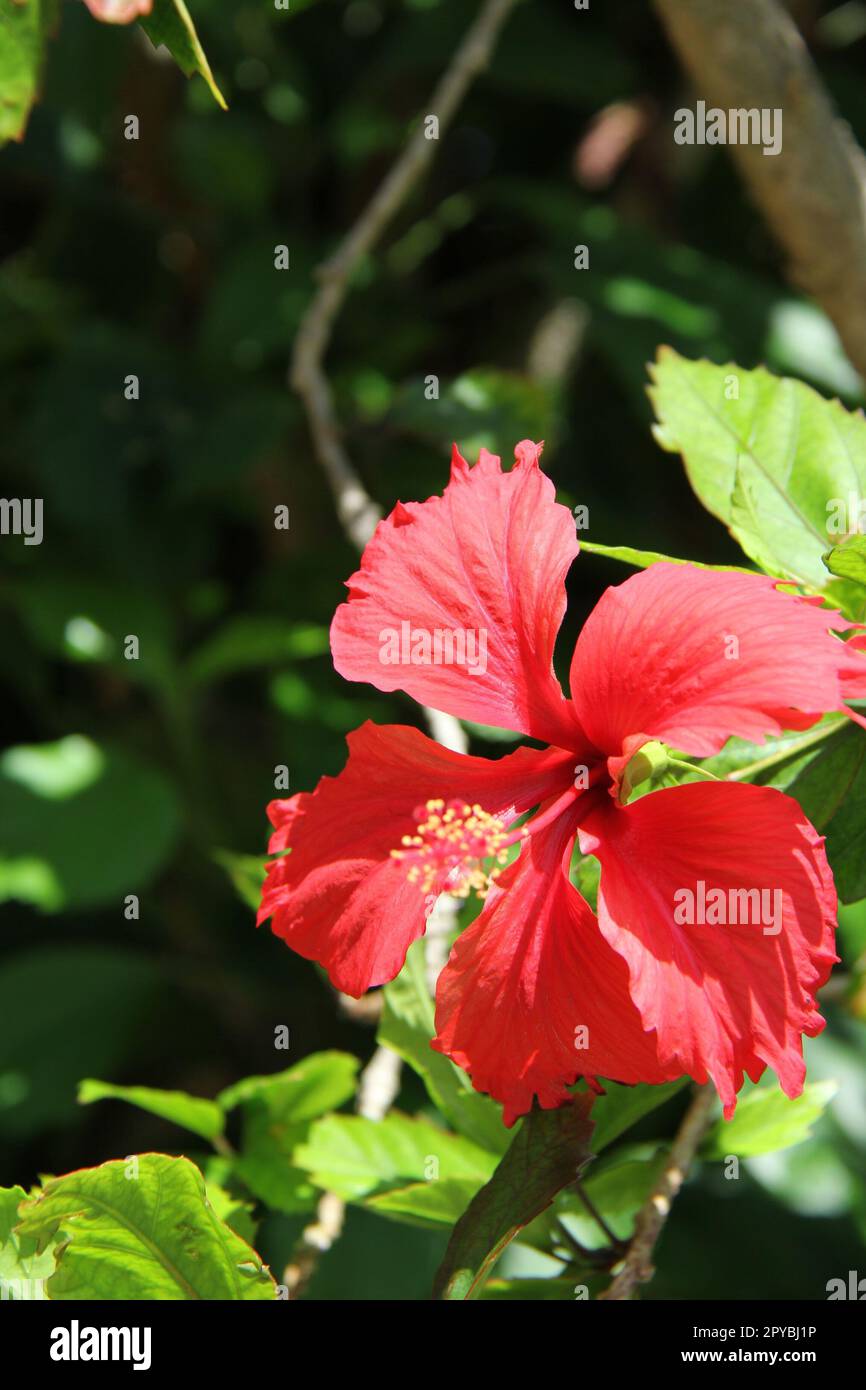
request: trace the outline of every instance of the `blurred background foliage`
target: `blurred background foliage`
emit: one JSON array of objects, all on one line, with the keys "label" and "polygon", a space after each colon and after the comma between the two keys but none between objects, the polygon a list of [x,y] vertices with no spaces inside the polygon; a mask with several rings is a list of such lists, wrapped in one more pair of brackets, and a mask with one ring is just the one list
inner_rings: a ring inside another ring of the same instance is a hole
[{"label": "blurred background foliage", "polygon": [[[221,113],[201,79],[189,82],[136,31],[97,25],[79,0],[68,0],[25,141],[0,156],[0,431],[5,495],[45,497],[45,540],[38,548],[4,537],[0,623],[6,753],[0,759],[0,898],[4,903],[0,987],[0,1183],[22,1182],[145,1149],[177,1150],[177,1131],[161,1120],[115,1103],[79,1109],[75,1086],[84,1076],[211,1094],[327,1047],[369,1057],[373,1030],[344,1016],[322,975],[254,924],[251,910],[277,764],[286,764],[295,791],[342,767],[345,732],[363,720],[416,722],[412,702],[341,682],[328,660],[327,626],[356,560],[341,532],[285,374],[293,335],[312,291],[311,269],[332,249],[374,191],[467,24],[467,7],[454,0],[294,0],[288,13],[256,0],[191,0],[190,7],[230,114]],[[433,170],[361,272],[337,328],[329,363],[353,462],[383,508],[442,489],[452,438],[469,454],[483,444],[507,457],[521,437],[546,438],[545,461],[565,502],[589,507],[591,539],[740,564],[741,552],[692,496],[679,463],[652,443],[644,364],[665,341],[689,356],[769,365],[856,405],[860,387],[827,320],[787,285],[777,254],[721,150],[674,147],[671,116],[687,89],[647,4],[625,0],[577,14],[565,0],[530,0],[511,17],[495,56],[442,141]],[[821,1297],[826,1279],[863,1265],[866,1234],[866,989],[831,997],[829,1030],[809,1047],[812,1079],[835,1078],[840,1090],[811,1141],[746,1163],[736,1184],[710,1163],[674,1208],[649,1297]],[[317,1272],[318,1296],[425,1297],[446,1237],[351,1209],[344,1237]],[[796,6],[825,81],[862,144],[866,142],[866,4]],[[612,561],[585,555],[573,569],[563,653],[602,587],[625,576]],[[269,1216],[257,1247],[279,1270],[305,1217]],[[866,904],[844,910],[841,950],[852,973],[866,948]],[[429,1105],[418,1078],[406,1071],[399,1106],[412,1113]],[[683,1102],[678,1096],[647,1122],[646,1138],[668,1133]],[[510,1252],[510,1273],[537,1272],[529,1249]],[[273,1051],[274,1028],[291,1027],[291,1057]],[[141,139],[123,140],[125,114],[140,116]],[[140,376],[141,400],[124,400],[126,375]],[[274,246],[285,243],[292,268],[274,271]],[[273,529],[277,504],[290,507],[290,530]],[[140,660],[124,659],[126,635],[139,636]],[[496,755],[498,747],[473,729],[473,748]],[[440,378],[439,401],[425,399],[424,378]],[[589,246],[589,270],[574,268],[577,245]],[[128,894],[140,897],[139,919],[124,914]]]}]

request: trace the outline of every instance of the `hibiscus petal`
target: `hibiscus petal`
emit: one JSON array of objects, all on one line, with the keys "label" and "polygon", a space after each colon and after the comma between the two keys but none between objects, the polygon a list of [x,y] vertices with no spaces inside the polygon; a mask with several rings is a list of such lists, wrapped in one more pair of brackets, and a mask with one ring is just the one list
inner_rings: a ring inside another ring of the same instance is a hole
[{"label": "hibiscus petal", "polygon": [[594,913],[566,877],[575,827],[565,819],[527,840],[517,861],[501,877],[477,920],[459,937],[438,983],[434,1047],[470,1072],[474,1086],[503,1102],[506,1126],[531,1107],[535,1095],[543,1108],[551,1108],[568,1099],[567,1087],[581,1075],[600,1076],[627,1082],[662,1082],[682,1073],[682,1068],[660,1066],[653,1033],[647,1032],[629,995],[627,967],[602,936]]},{"label": "hibiscus petal", "polygon": [[323,777],[315,791],[272,803],[267,810],[275,827],[270,847],[273,852],[290,848],[289,854],[269,864],[258,921],[273,917],[273,931],[299,953],[324,965],[335,986],[354,997],[398,974],[410,944],[423,933],[434,895],[446,885],[444,871],[427,895],[407,878],[407,863],[390,854],[417,825],[416,809],[431,799],[461,799],[507,822],[571,782],[573,756],[561,751],[522,748],[496,761],[451,752],[411,727],[366,725],[348,736],[349,760],[338,778]]},{"label": "hibiscus petal", "polygon": [[142,15],[146,16],[151,13],[153,0],[85,0],[85,3],[93,16],[102,22],[120,24],[127,24],[132,22]]},{"label": "hibiscus petal", "polygon": [[[554,486],[537,465],[541,447],[526,441],[516,447],[516,465],[503,473],[499,459],[484,450],[471,470],[454,446],[451,479],[443,495],[421,503],[398,504],[367,545],[359,571],[348,580],[349,600],[338,608],[330,631],[335,667],[345,678],[369,682],[382,691],[404,690],[420,702],[454,715],[518,731],[561,746],[572,746],[577,730],[552,668],[553,649],[566,604],[564,577],[578,549],[573,519],[566,507],[556,504]],[[446,637],[440,635],[439,662],[433,645],[436,633],[451,634],[452,653]]]},{"label": "hibiscus petal", "polygon": [[658,563],[605,592],[583,628],[574,651],[570,681],[576,713],[592,742],[610,754],[620,753],[625,738],[638,732],[700,757],[714,754],[732,734],[757,742],[786,728],[807,728],[824,713],[842,708],[844,698],[853,698],[857,688],[866,696],[866,660],[831,633],[851,626],[836,613],[778,589],[770,576],[708,571],[689,565]]},{"label": "hibiscus petal", "polygon": [[[837,899],[822,841],[795,801],[777,790],[744,784],[699,783],[651,793],[622,808],[607,800],[592,812],[581,829],[581,847],[602,861],[598,908],[601,931],[630,966],[631,994],[647,1028],[656,1028],[662,1064],[675,1063],[701,1083],[712,1077],[730,1117],[745,1073],[755,1081],[767,1064],[776,1071],[785,1095],[800,1095],[805,1074],[800,1035],[815,1036],[824,1026],[814,998],[836,959],[833,946]],[[684,889],[695,896],[696,918],[712,920],[709,895],[718,888],[724,892],[724,916],[741,918],[739,925],[683,925]],[[747,905],[730,897],[730,890],[769,889],[767,898]],[[703,883],[707,911],[699,911]]]},{"label": "hibiscus petal", "polygon": [[[866,679],[863,674],[866,669],[866,634],[857,631],[846,643],[840,675],[843,694],[846,700],[866,700]],[[850,709],[846,711],[852,719],[863,727],[866,727],[866,716],[859,712]]]}]

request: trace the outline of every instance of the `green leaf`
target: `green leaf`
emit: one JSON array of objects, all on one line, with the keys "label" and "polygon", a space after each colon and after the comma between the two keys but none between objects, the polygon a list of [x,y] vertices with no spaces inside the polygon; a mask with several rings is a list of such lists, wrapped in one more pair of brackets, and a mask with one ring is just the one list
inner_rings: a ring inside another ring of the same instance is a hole
[{"label": "green leaf", "polygon": [[641,569],[645,569],[656,563],[662,562],[693,565],[698,568],[720,571],[747,573],[755,573],[746,567],[706,564],[699,562],[666,555],[658,552],[642,550],[627,546],[610,546],[590,541],[580,537],[580,550],[608,557]]},{"label": "green leaf", "polygon": [[722,779],[736,775],[735,780],[750,780],[761,775],[759,764],[768,764],[766,776],[770,776],[777,762],[786,764],[794,759],[819,750],[821,740],[831,728],[841,729],[848,726],[848,719],[842,714],[835,713],[826,717],[808,731],[791,730],[768,738],[760,744],[734,737],[729,739],[720,753],[700,761],[697,765]]},{"label": "green leaf", "polygon": [[467,1179],[482,1183],[489,1177],[495,1165],[494,1157],[465,1138],[443,1131],[427,1121],[392,1111],[383,1120],[377,1121],[358,1116],[329,1116],[313,1124],[308,1139],[296,1152],[295,1161],[309,1172],[315,1185],[352,1202],[381,1190],[404,1186],[409,1181]]},{"label": "green leaf", "polygon": [[[501,1279],[489,1279],[478,1296],[485,1301],[574,1301],[576,1297],[576,1278],[548,1278],[536,1277],[505,1280]],[[599,1290],[604,1286],[604,1282],[597,1275],[595,1279]]]},{"label": "green leaf", "polygon": [[265,1101],[283,1116],[290,1116],[293,1121],[300,1122],[312,1119],[342,1104],[354,1095],[359,1061],[352,1055],[336,1051],[326,1051],[312,1054],[283,1072],[246,1078],[221,1092],[215,1100],[225,1111],[254,1102]]},{"label": "green leaf", "polygon": [[266,614],[238,616],[229,622],[193,652],[188,661],[185,673],[190,681],[200,684],[210,683],[245,670],[321,655],[329,651],[328,629],[321,625],[293,623]]},{"label": "green leaf", "polygon": [[816,749],[776,770],[766,783],[785,791],[796,799],[817,830],[826,836],[825,848],[842,903],[855,902],[866,896],[866,732],[859,726],[849,724]]},{"label": "green leaf", "polygon": [[33,1237],[18,1234],[14,1229],[18,1219],[19,1206],[26,1197],[25,1191],[19,1186],[10,1189],[0,1188],[0,1299],[16,1301],[42,1301],[47,1299],[44,1283],[53,1274],[55,1267],[54,1241],[40,1253]]},{"label": "green leaf", "polygon": [[147,886],[172,853],[180,831],[180,809],[174,788],[162,773],[139,762],[124,751],[103,747],[80,735],[70,735],[54,743],[10,747],[0,757],[0,901],[15,899],[49,912],[113,905],[120,915],[127,895]]},{"label": "green leaf", "polygon": [[67,1240],[58,1256],[56,1273],[47,1282],[48,1297],[63,1300],[265,1300],[275,1298],[275,1284],[256,1252],[219,1218],[207,1199],[204,1177],[188,1159],[146,1153],[135,1158],[114,1161],[44,1181],[43,1190],[23,1204],[17,1234],[38,1240],[41,1249],[59,1234]]},{"label": "green leaf", "polygon": [[481,1189],[455,1227],[434,1286],[434,1296],[450,1300],[476,1299],[493,1265],[518,1232],[548,1207],[559,1191],[574,1181],[589,1158],[593,1123],[591,1118],[592,1096],[584,1094],[577,1096],[573,1103],[551,1111],[534,1110],[524,1119],[510,1147],[490,1181]]},{"label": "green leaf", "polygon": [[150,16],[143,17],[138,21],[156,48],[164,44],[187,77],[197,72],[203,77],[216,101],[223,110],[227,110],[227,104],[215,80],[197,34],[193,21],[183,0],[155,0]]},{"label": "green leaf", "polygon": [[247,855],[225,850],[214,850],[212,856],[214,861],[226,871],[241,901],[253,911],[257,911],[261,901],[262,889],[265,878],[265,862],[262,856]]},{"label": "green leaf", "polygon": [[[705,360],[689,361],[669,348],[661,348],[651,371],[653,384],[649,392],[657,415],[656,438],[665,450],[681,453],[692,488],[710,512],[724,522],[750,558],[771,574],[789,577],[812,588],[823,589],[829,583],[823,557],[835,537],[857,529],[860,499],[866,495],[866,422],[861,412],[848,412],[836,401],[828,401],[799,380],[775,377],[762,368],[749,371],[730,363],[720,366]],[[839,521],[841,508],[854,524]]]},{"label": "green leaf", "polygon": [[253,1215],[253,1203],[240,1199],[207,1174],[205,1173],[207,1198],[218,1218],[231,1228],[238,1235],[249,1244],[253,1245],[255,1240],[257,1225]]},{"label": "green leaf", "polygon": [[422,939],[411,946],[402,972],[384,989],[384,1008],[378,1032],[378,1040],[396,1052],[419,1073],[435,1105],[455,1129],[486,1149],[498,1154],[505,1152],[510,1140],[510,1134],[503,1124],[500,1107],[488,1097],[473,1090],[468,1076],[445,1056],[431,1049],[430,1041],[434,1033],[434,1009],[427,985],[425,970],[425,943]]},{"label": "green leaf", "polygon": [[38,90],[44,39],[44,20],[42,0],[29,0],[23,4],[18,0],[0,0],[0,143],[23,138],[29,114]]},{"label": "green leaf", "polygon": [[[663,1142],[619,1146],[613,1154],[593,1165],[588,1176],[583,1182],[583,1191],[620,1240],[631,1236],[634,1217],[649,1195],[664,1165],[668,1147]],[[560,1209],[567,1228],[585,1246],[594,1248],[605,1241],[597,1223],[576,1194],[565,1192]]]},{"label": "green leaf", "polygon": [[[716,775],[742,777],[761,785],[774,786],[796,799],[816,829],[826,837],[825,847],[841,902],[852,903],[866,896],[866,732],[842,716],[831,716],[807,733],[791,732],[757,745],[733,738],[721,753],[701,764]],[[837,731],[823,737],[835,726]]]},{"label": "green leaf", "polygon": [[355,1094],[358,1058],[339,1052],[324,1052],[312,1055],[286,1071],[275,1075],[248,1078],[218,1095],[217,1103],[225,1111],[241,1106],[243,1118],[242,1142],[233,1169],[255,1195],[277,1210],[288,1213],[306,1211],[314,1205],[317,1191],[307,1171],[299,1164],[296,1151],[309,1134],[314,1120],[348,1101]]},{"label": "green leaf", "polygon": [[823,557],[824,563],[829,571],[840,578],[852,580],[860,584],[866,585],[866,536],[857,534],[852,536],[842,544],[831,548]]},{"label": "green leaf", "polygon": [[224,1113],[215,1102],[191,1096],[183,1092],[157,1090],[139,1086],[119,1086],[93,1079],[85,1079],[79,1085],[78,1099],[80,1104],[88,1104],[104,1099],[119,1099],[184,1128],[210,1141],[221,1135],[224,1127]]},{"label": "green leaf", "polygon": [[433,1181],[419,1182],[368,1197],[365,1202],[366,1207],[381,1214],[418,1226],[439,1229],[453,1226],[482,1185],[482,1178],[447,1178]]},{"label": "green leaf", "polygon": [[460,721],[469,735],[494,743],[515,743],[522,739],[523,735],[518,731],[502,729],[495,726],[478,723],[474,721],[464,719]]},{"label": "green leaf", "polygon": [[662,1085],[641,1084],[629,1086],[614,1082],[605,1082],[606,1093],[596,1098],[591,1111],[594,1128],[592,1140],[592,1152],[596,1155],[646,1115],[666,1102],[687,1084],[688,1078],[684,1077]]},{"label": "green leaf", "polygon": [[786,1097],[776,1086],[760,1086],[740,1096],[734,1117],[729,1121],[719,1120],[706,1136],[701,1152],[704,1158],[723,1159],[730,1154],[746,1157],[773,1152],[799,1144],[809,1137],[813,1126],[836,1093],[838,1087],[834,1081],[822,1081],[806,1085],[801,1096],[793,1100]]}]

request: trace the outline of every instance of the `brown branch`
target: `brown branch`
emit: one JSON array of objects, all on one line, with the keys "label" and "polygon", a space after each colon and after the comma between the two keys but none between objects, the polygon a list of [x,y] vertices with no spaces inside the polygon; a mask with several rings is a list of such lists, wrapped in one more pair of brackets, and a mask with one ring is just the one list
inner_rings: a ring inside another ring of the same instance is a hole
[{"label": "brown branch", "polygon": [[283,1280],[290,1298],[297,1298],[304,1295],[315,1272],[321,1255],[327,1252],[342,1233],[345,1215],[345,1202],[334,1193],[326,1192],[319,1198],[315,1221],[305,1228],[293,1251],[291,1259],[284,1271]]},{"label": "brown branch", "polygon": [[[295,341],[289,380],[304,402],[316,451],[333,492],[340,522],[358,549],[365,547],[381,514],[364,489],[343,447],[331,389],[323,365],[335,320],[346,297],[354,271],[376,243],[434,157],[438,141],[426,138],[423,119],[375,194],[332,257],[317,270],[321,284],[301,322]],[[475,77],[487,66],[500,31],[518,0],[486,0],[430,98],[426,113],[438,117],[440,135],[451,120]]]},{"label": "brown branch", "polygon": [[710,1085],[698,1088],[670,1148],[665,1168],[636,1219],[635,1229],[622,1265],[609,1286],[598,1298],[606,1300],[629,1300],[640,1284],[648,1282],[655,1273],[651,1261],[654,1248],[666,1221],[673,1202],[687,1175],[709,1124],[716,1094]]},{"label": "brown branch", "polygon": [[732,155],[754,199],[787,256],[790,280],[814,299],[834,323],[853,366],[866,378],[866,159],[843,121],[838,118],[794,21],[777,0],[654,0],[655,7],[683,64],[691,76],[699,96],[720,109],[782,109],[782,152],[766,157],[759,145],[731,145]]}]

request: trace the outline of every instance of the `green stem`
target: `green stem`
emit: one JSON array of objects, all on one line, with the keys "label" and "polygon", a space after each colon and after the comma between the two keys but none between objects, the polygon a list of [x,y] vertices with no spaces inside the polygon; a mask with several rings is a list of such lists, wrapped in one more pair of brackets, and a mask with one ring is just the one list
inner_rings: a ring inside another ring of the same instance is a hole
[{"label": "green stem", "polygon": [[789,760],[810,748],[816,746],[836,733],[845,721],[840,719],[798,740],[790,743],[783,749],[762,759],[757,760],[729,774],[722,780],[733,781],[740,781]]},{"label": "green stem", "polygon": [[609,1226],[584,1189],[579,1179],[573,1186],[579,1199],[588,1213],[600,1228],[614,1250],[625,1248],[626,1242],[622,1241]]},{"label": "green stem", "polygon": [[614,1249],[590,1249],[582,1245],[571,1233],[558,1216],[553,1223],[555,1232],[560,1244],[570,1251],[572,1258],[567,1260],[561,1255],[556,1256],[565,1264],[585,1268],[609,1269],[621,1255],[623,1245],[619,1241]]},{"label": "green stem", "polygon": [[723,780],[703,767],[677,758],[669,757],[667,765],[710,780],[719,781]]}]

